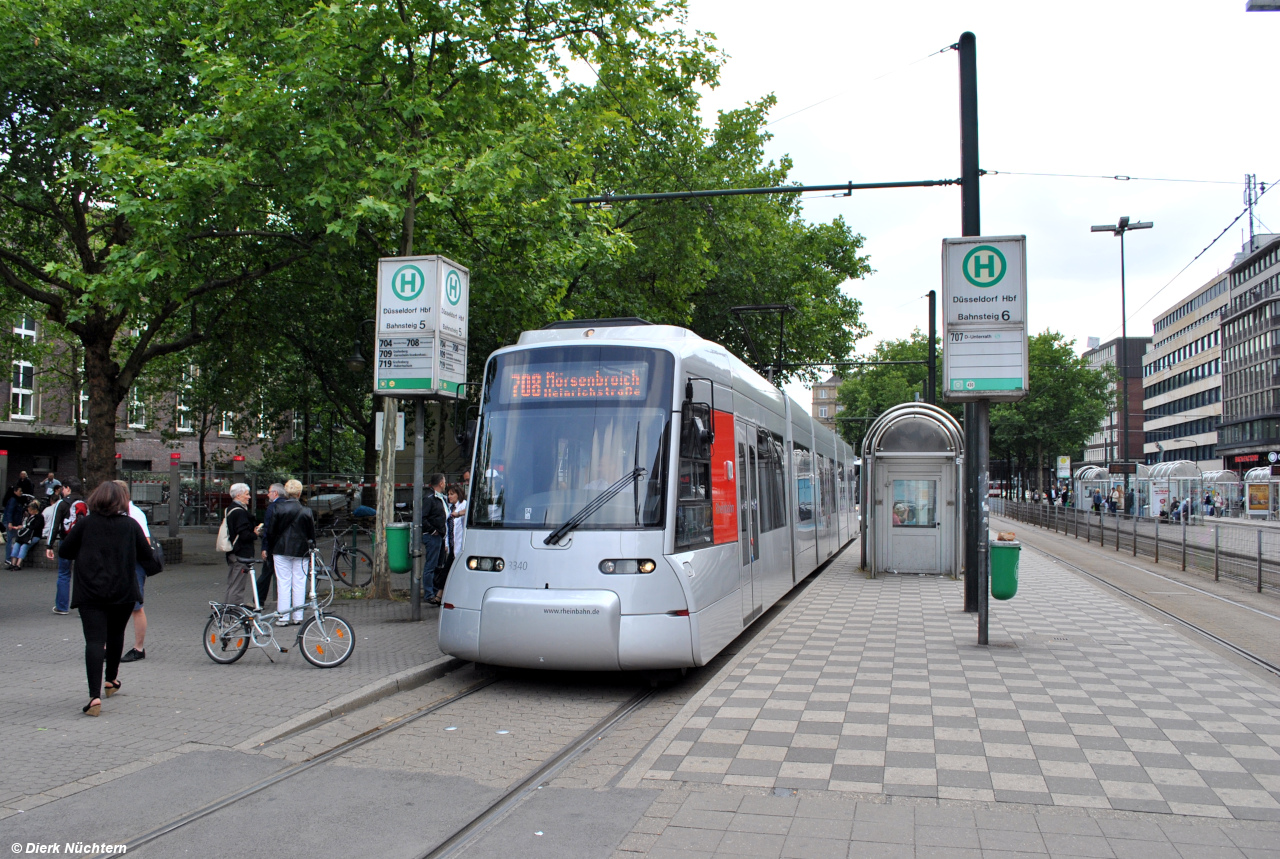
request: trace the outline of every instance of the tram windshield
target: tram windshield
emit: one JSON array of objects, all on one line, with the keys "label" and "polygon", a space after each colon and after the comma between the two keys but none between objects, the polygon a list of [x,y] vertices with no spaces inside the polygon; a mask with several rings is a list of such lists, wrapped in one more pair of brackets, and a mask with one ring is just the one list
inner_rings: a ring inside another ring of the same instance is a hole
[{"label": "tram windshield", "polygon": [[559,527],[621,478],[639,468],[644,474],[575,527],[580,530],[663,527],[668,444],[672,411],[673,358],[668,352],[634,347],[573,345],[541,348],[500,355],[489,363],[477,443],[473,497],[468,506],[470,527],[541,529]]}]

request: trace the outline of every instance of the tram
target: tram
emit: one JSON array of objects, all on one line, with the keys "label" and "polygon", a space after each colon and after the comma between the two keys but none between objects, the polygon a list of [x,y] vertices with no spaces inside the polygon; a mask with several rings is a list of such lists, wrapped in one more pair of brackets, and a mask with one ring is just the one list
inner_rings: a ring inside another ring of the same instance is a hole
[{"label": "tram", "polygon": [[669,669],[704,665],[775,602],[852,540],[856,532],[854,451],[789,397],[722,347],[681,328],[624,319],[562,322],[522,334],[516,345],[496,351],[486,363],[464,542],[444,592],[438,641],[443,652],[477,662],[514,667],[591,670]]}]

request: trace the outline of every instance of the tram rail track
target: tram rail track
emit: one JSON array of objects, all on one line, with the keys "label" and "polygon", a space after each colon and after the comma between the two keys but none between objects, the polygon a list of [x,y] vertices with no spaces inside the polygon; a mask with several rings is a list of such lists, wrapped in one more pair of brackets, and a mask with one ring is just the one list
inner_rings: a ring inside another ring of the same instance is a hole
[{"label": "tram rail track", "polygon": [[[655,687],[638,690],[556,752],[521,780],[510,786],[449,836],[417,855],[422,859],[444,859],[460,855],[510,812],[616,729],[629,717],[649,703],[659,690]],[[310,759],[293,765],[171,820],[123,843],[127,852],[154,842],[316,767],[335,760],[365,745],[388,736],[446,708],[460,703],[506,679],[501,676],[487,677],[427,706],[349,738]],[[715,677],[719,666],[745,648],[749,648],[795,600],[799,598],[836,557],[855,542],[851,541],[829,560],[803,580],[765,612],[744,633],[738,646],[731,644],[701,670],[707,671],[704,683]],[[311,730],[350,714],[341,714],[305,728]],[[269,745],[286,741],[297,732],[274,739]],[[471,664],[458,659],[457,671]]]},{"label": "tram rail track", "polygon": [[[1109,580],[1039,546],[1023,542],[1026,547],[1111,589],[1190,630],[1219,646],[1224,648],[1251,663],[1275,675],[1280,678],[1280,666],[1261,656],[1215,633],[1148,600]],[[1235,605],[1280,623],[1280,618],[1247,605],[1215,595],[1165,576],[1131,565],[1125,564],[1130,568],[1162,579],[1213,598]]]}]

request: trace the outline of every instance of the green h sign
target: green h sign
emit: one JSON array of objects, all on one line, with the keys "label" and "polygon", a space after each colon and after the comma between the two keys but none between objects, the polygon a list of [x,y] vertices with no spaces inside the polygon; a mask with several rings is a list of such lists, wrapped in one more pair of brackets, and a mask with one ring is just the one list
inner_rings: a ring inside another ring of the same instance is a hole
[{"label": "green h sign", "polygon": [[963,259],[962,269],[964,276],[969,283],[980,288],[993,287],[1002,280],[1007,269],[1006,259],[999,249],[989,245],[979,245],[970,250]]},{"label": "green h sign", "polygon": [[411,301],[417,298],[425,289],[426,279],[420,268],[415,265],[407,264],[397,269],[391,278],[391,288],[394,295],[402,301]]}]

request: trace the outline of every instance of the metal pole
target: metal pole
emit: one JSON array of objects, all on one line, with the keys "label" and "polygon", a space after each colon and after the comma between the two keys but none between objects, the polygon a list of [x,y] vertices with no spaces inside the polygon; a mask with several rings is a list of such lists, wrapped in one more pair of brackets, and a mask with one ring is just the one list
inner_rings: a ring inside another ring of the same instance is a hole
[{"label": "metal pole", "polygon": [[1182,526],[1181,564],[1181,570],[1186,571],[1187,543],[1187,517],[1183,515],[1181,524]]},{"label": "metal pole", "polygon": [[1123,514],[1118,511],[1115,517],[1115,529],[1116,533],[1115,550],[1118,553],[1120,549],[1121,523]]},{"label": "metal pole", "polygon": [[[1122,461],[1127,464],[1129,460],[1129,417],[1128,378],[1127,374],[1129,354],[1127,339],[1124,236],[1124,230],[1120,232],[1121,255],[1121,292],[1122,314],[1122,337],[1118,351],[1121,362],[1120,383],[1122,394],[1122,426],[1121,453]],[[1124,476],[1124,492],[1123,501],[1127,501],[1129,488],[1129,475],[1127,471]]]},{"label": "metal pole", "polygon": [[1214,578],[1215,582],[1220,581],[1220,525],[1214,525]]},{"label": "metal pole", "polygon": [[1154,520],[1155,525],[1154,548],[1154,563],[1159,564],[1159,528],[1160,520],[1158,516]]},{"label": "metal pole", "polygon": [[[985,613],[979,610],[979,576],[985,577],[982,565],[985,558],[982,551],[986,542],[986,517],[982,508],[986,500],[978,490],[987,469],[986,457],[978,452],[987,445],[988,428],[986,403],[972,402],[964,406],[966,456],[965,485],[965,574],[964,611],[979,611],[979,643],[985,643]],[[977,236],[981,234],[980,221],[978,125],[976,57],[976,39],[972,32],[963,32],[958,43],[960,98],[962,226],[962,236]]]},{"label": "metal pole", "polygon": [[170,487],[168,532],[171,539],[179,536],[181,493],[180,460],[175,453],[170,459],[170,474],[169,481]]},{"label": "metal pole", "polygon": [[1263,585],[1262,572],[1262,553],[1263,533],[1261,527],[1257,531],[1257,592],[1261,594]]},{"label": "metal pole", "polygon": [[928,292],[929,313],[928,338],[928,377],[925,402],[929,404],[936,404],[937,365],[936,334],[936,302],[937,294],[935,289]]},{"label": "metal pole", "polygon": [[1138,517],[1131,514],[1131,520],[1133,524],[1132,533],[1132,556],[1136,558],[1137,557],[1138,523]]},{"label": "metal pole", "polygon": [[415,439],[412,498],[413,509],[411,535],[411,555],[413,563],[411,579],[411,621],[421,621],[421,600],[423,581],[422,525],[425,433],[425,413],[424,400],[419,396],[415,401]]},{"label": "metal pole", "polygon": [[988,483],[987,466],[989,454],[987,429],[989,417],[989,400],[980,400],[975,403],[975,415],[980,427],[978,438],[979,445],[976,452],[979,507],[978,535],[978,645],[988,645],[989,599],[989,521],[987,507],[987,487]]}]

